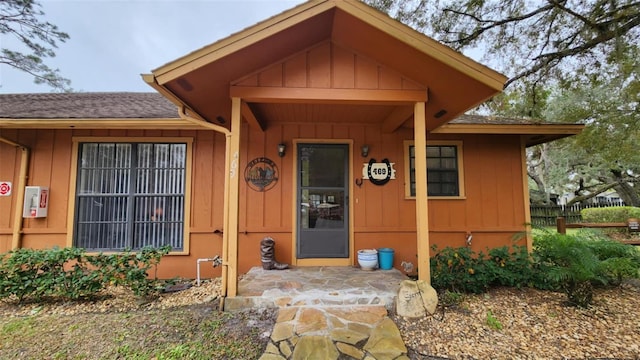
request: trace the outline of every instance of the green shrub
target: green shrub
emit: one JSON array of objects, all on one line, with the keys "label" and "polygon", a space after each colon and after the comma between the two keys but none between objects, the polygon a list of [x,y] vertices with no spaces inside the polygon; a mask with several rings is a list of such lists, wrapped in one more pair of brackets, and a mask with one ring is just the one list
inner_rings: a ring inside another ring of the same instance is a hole
[{"label": "green shrub", "polygon": [[492,279],[492,285],[514,287],[520,288],[529,284],[533,278],[530,257],[526,247],[516,245],[511,248],[506,246],[492,249],[489,250],[485,268],[489,272]]},{"label": "green shrub", "polygon": [[625,222],[630,218],[640,218],[640,208],[636,207],[625,206],[623,207],[589,208],[581,210],[581,216],[583,221],[593,223],[616,223]]},{"label": "green shrub", "polygon": [[[447,247],[431,258],[431,270],[432,286],[437,289],[465,293],[481,293],[486,291],[492,286],[502,286],[519,287],[528,286],[533,276],[530,258],[526,247],[519,246],[507,247],[503,247],[490,249],[488,254],[473,252],[469,247],[457,248]],[[433,247],[435,253],[437,248]]]},{"label": "green shrub", "polygon": [[128,250],[121,253],[108,255],[100,254],[88,257],[88,261],[94,266],[101,276],[103,281],[118,286],[123,286],[132,290],[138,296],[146,296],[155,291],[158,285],[156,283],[156,275],[151,280],[148,273],[151,268],[157,269],[157,265],[163,256],[167,254],[170,250],[169,245],[161,248],[156,248],[146,247],[134,253]]},{"label": "green shrub", "polygon": [[530,286],[541,289],[565,292],[570,303],[579,306],[588,306],[593,300],[593,285],[619,285],[625,278],[640,277],[640,253],[632,246],[609,240],[600,233],[589,231],[582,231],[572,235],[565,235],[547,231],[540,231],[535,237],[533,253],[529,254],[526,248],[521,246],[505,247],[490,249],[487,254],[481,253],[477,254],[468,248],[446,248],[440,251],[433,247],[435,255],[431,259],[431,276],[432,286],[441,292],[464,293],[483,293],[493,286],[519,287]]},{"label": "green shrub", "polygon": [[640,258],[637,251],[631,246],[591,235],[587,236],[546,233],[535,238],[534,245],[534,266],[537,276],[536,285],[542,285],[541,287],[561,290],[565,292],[570,303],[583,307],[589,305],[592,301],[594,285],[619,285],[624,278],[638,277],[640,269]]},{"label": "green shrub", "polygon": [[616,241],[612,241],[604,238],[600,238],[592,241],[587,241],[583,243],[593,252],[600,262],[598,269],[599,275],[604,278],[606,283],[610,285],[619,285],[624,279],[631,278],[636,278],[640,277],[640,252],[633,246]]},{"label": "green shrub", "polygon": [[[486,262],[483,254],[477,255],[470,249],[466,247],[456,248],[447,247],[437,253],[431,259],[431,284],[435,289],[448,290],[453,292],[472,293],[482,293],[486,291],[493,280],[489,272],[486,271]],[[437,249],[434,245],[433,249],[435,253]]]},{"label": "green shrub", "polygon": [[591,303],[593,295],[592,282],[598,282],[605,283],[605,279],[600,277],[598,272],[599,260],[591,250],[574,236],[562,234],[545,234],[535,239],[536,250],[534,256],[536,263],[536,268],[548,282],[565,292],[571,304],[584,307]]},{"label": "green shrub", "polygon": [[147,248],[135,253],[128,251],[119,254],[103,255],[87,255],[83,249],[75,248],[55,248],[49,249],[19,249],[0,255],[0,299],[15,296],[19,302],[29,298],[37,302],[46,297],[74,300],[92,296],[111,284],[124,286],[131,289],[138,296],[150,295],[156,288],[156,279],[149,279],[148,271],[157,265],[163,255],[169,252],[169,246],[158,249]]},{"label": "green shrub", "polygon": [[0,266],[0,298],[15,295],[21,302],[26,296],[38,300],[46,296],[63,296],[68,299],[77,299],[94,293],[102,289],[100,276],[89,269],[81,249],[71,248],[54,248],[49,250],[39,249],[21,249],[4,254]]}]

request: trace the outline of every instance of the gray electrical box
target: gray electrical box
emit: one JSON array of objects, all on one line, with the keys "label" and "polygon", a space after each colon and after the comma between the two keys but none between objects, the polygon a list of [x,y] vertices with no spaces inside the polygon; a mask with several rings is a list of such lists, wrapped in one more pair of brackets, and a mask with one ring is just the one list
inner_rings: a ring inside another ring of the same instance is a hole
[{"label": "gray electrical box", "polygon": [[23,218],[42,218],[47,216],[49,196],[49,191],[48,187],[34,186],[27,186],[25,189],[25,196],[23,208]]}]

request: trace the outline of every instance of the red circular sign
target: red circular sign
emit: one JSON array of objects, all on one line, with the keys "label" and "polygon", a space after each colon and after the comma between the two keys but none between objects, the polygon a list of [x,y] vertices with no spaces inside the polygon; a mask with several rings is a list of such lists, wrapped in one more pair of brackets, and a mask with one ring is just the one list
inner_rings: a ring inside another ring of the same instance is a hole
[{"label": "red circular sign", "polygon": [[6,195],[10,194],[11,190],[11,184],[6,182],[2,182],[1,184],[0,182],[0,195]]}]

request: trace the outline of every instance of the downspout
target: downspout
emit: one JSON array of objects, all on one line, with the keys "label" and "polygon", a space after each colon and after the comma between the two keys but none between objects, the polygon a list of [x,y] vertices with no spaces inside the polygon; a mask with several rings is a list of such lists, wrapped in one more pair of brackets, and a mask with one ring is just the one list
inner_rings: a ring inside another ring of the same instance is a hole
[{"label": "downspout", "polygon": [[20,149],[21,151],[20,173],[18,182],[17,193],[12,230],[12,238],[11,249],[14,250],[20,248],[23,229],[22,209],[22,205],[24,202],[26,182],[28,177],[28,169],[30,150],[29,148],[25,146],[4,138],[0,136],[0,141]]},{"label": "downspout", "polygon": [[[224,195],[224,207],[228,206],[228,193],[229,183],[226,174],[229,174],[230,168],[230,143],[231,131],[230,131],[224,127],[193,118],[187,114],[185,106],[183,105],[179,107],[179,114],[180,118],[190,122],[207,128],[214,131],[225,134],[225,172]],[[221,311],[224,309],[224,303],[227,296],[228,280],[227,278],[228,274],[228,236],[229,232],[227,232],[229,215],[226,207],[223,216],[223,228],[222,261],[220,265],[222,266],[221,275],[221,293],[219,307]]]},{"label": "downspout", "polygon": [[228,229],[229,213],[228,209],[229,199],[229,174],[231,170],[231,148],[230,139],[231,135],[230,133],[226,135],[225,144],[225,171],[224,194],[223,203],[225,208],[223,212],[223,235],[222,258],[221,283],[221,294],[219,306],[220,311],[224,311],[224,303],[227,296],[228,288],[228,268],[229,264],[228,259],[229,248],[228,244],[229,240],[229,233]]},{"label": "downspout", "polygon": [[225,173],[224,194],[223,231],[222,259],[221,282],[221,287],[220,310],[224,310],[224,302],[228,292],[228,282],[227,278],[228,274],[228,241],[229,231],[227,231],[228,225],[228,197],[229,181],[228,176],[231,167],[230,150],[230,143],[231,131],[224,127],[214,124],[208,122],[203,119],[198,119],[187,114],[186,106],[181,99],[164,87],[159,84],[153,74],[142,75],[144,81],[164,96],[175,103],[179,103],[178,108],[178,113],[181,119],[205,128],[221,133],[225,135]]},{"label": "downspout", "polygon": [[[223,238],[222,251],[222,261],[220,265],[222,266],[221,275],[221,293],[219,307],[220,311],[224,309],[224,302],[227,295],[228,279],[227,280],[228,272],[228,231],[226,231],[228,227],[228,212],[226,208],[228,201],[228,191],[229,185],[226,175],[225,175],[224,192],[224,201],[225,211],[223,211],[223,229],[222,234]],[[225,174],[229,173],[230,169],[230,140],[231,133],[227,128],[190,117],[187,113],[184,105],[179,107],[179,114],[180,118],[190,122],[207,128],[214,131],[222,133],[226,136],[225,143]]]}]

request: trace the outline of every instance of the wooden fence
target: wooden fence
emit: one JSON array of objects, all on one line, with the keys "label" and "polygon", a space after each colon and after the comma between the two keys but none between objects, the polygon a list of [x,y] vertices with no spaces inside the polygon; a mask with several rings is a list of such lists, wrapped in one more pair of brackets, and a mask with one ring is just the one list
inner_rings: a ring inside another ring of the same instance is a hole
[{"label": "wooden fence", "polygon": [[531,213],[531,221],[534,226],[556,226],[556,221],[557,217],[564,217],[567,223],[574,223],[581,222],[582,219],[580,213],[581,210],[587,208],[621,206],[625,206],[624,202],[620,201],[602,201],[592,204],[574,204],[570,206],[562,205],[544,205],[542,206],[534,205],[530,207]]}]

